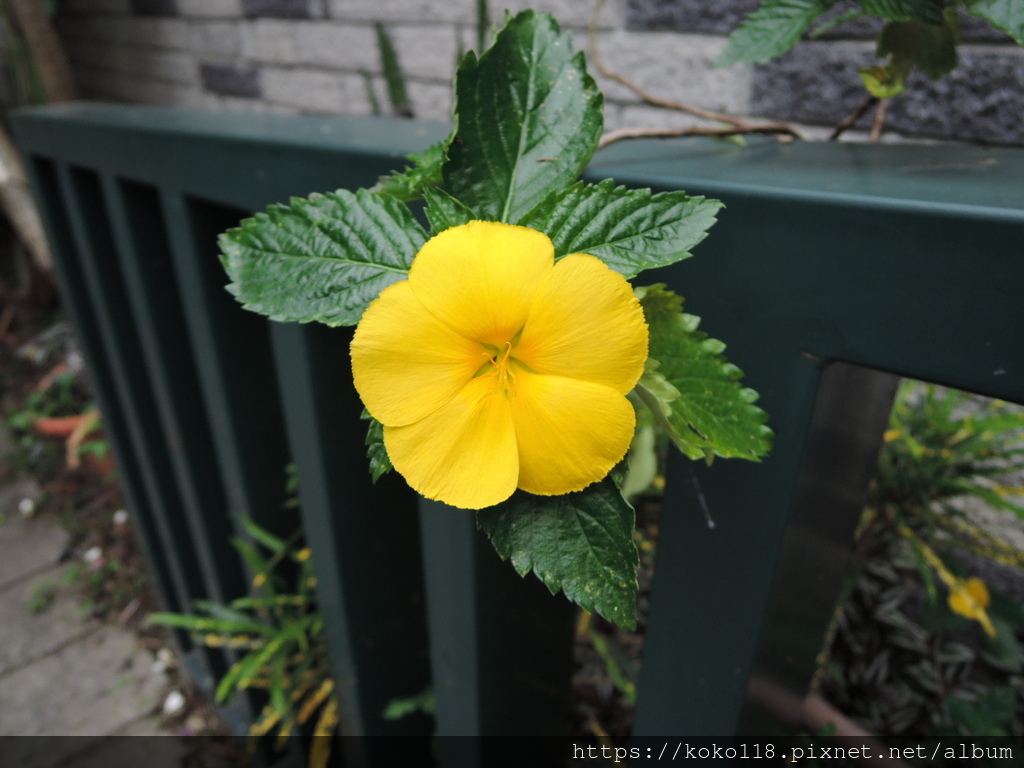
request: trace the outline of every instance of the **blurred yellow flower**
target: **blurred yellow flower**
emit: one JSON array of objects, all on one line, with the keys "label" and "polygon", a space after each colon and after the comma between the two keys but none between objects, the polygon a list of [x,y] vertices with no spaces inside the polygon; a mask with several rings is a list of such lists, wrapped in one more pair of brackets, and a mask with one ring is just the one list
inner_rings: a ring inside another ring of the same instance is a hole
[{"label": "blurred yellow flower", "polygon": [[948,606],[953,612],[972,620],[978,621],[989,636],[995,637],[996,631],[987,613],[987,608],[990,602],[990,595],[984,582],[976,577],[965,579],[954,577],[952,581],[947,584],[950,588],[948,599]]},{"label": "blurred yellow flower", "polygon": [[592,255],[572,254],[556,262],[549,237],[533,229],[494,222],[475,221],[444,231],[427,242],[415,258],[407,280],[391,285],[368,307],[356,330],[351,347],[354,384],[370,414],[384,425],[384,443],[393,465],[420,494],[461,508],[480,509],[506,500],[517,487],[534,494],[559,495],[579,490],[603,478],[626,454],[635,428],[633,408],[625,396],[639,380],[647,356],[648,334],[642,311],[626,280]]}]

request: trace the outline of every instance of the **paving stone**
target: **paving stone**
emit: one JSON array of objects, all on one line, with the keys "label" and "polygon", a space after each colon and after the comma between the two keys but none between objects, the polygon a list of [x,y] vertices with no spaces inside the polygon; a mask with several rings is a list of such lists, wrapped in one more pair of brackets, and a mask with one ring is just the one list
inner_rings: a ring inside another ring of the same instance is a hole
[{"label": "paving stone", "polygon": [[3,681],[4,705],[0,711],[0,735],[58,735],[81,736],[114,734],[153,710],[159,703],[166,684],[165,675],[152,671],[152,655],[137,644],[133,635],[122,628],[108,625],[46,657],[6,676]]},{"label": "paving stone", "polygon": [[260,72],[256,67],[224,64],[203,63],[200,67],[201,78],[203,85],[207,90],[218,94],[252,98],[259,98],[262,92],[260,84]]},{"label": "paving stone", "polygon": [[[890,102],[886,123],[887,129],[934,138],[1009,144],[1024,144],[1024,124],[1019,120],[1024,111],[1024,52],[1015,47],[999,48],[990,53],[975,49],[961,49],[958,69],[934,83],[916,72],[908,81],[908,90]],[[870,43],[844,43],[804,42],[779,59],[755,68],[750,112],[779,119],[826,124],[836,124],[863,102],[867,95],[857,70],[877,62]],[[860,125],[867,125],[872,117],[866,114]]]},{"label": "paving stone", "polygon": [[935,83],[918,73],[910,77],[908,91],[891,101],[885,125],[894,130],[928,137],[1000,144],[1024,145],[1024,122],[1020,119],[1024,112],[1024,57],[1019,49],[1011,49],[1010,55],[968,52],[962,49],[958,68]]},{"label": "paving stone", "polygon": [[433,79],[450,82],[457,66],[457,37],[454,27],[448,26],[389,26],[387,29],[391,36],[403,72],[408,76],[424,79]]},{"label": "paving stone", "polygon": [[130,0],[132,12],[139,15],[166,16],[175,16],[178,12],[177,4],[176,0]]},{"label": "paving stone", "polygon": [[412,81],[407,84],[408,91],[414,114],[416,118],[446,122],[452,122],[453,92],[450,85],[444,85],[421,83]]},{"label": "paving stone", "polygon": [[359,75],[351,75],[314,69],[265,67],[261,73],[265,99],[273,103],[280,104],[310,113],[366,115],[370,113],[370,105],[363,78]]},{"label": "paving stone", "polygon": [[[374,27],[369,24],[345,24],[322,21],[318,22],[296,22],[290,25],[294,40],[293,60],[297,63],[326,67],[377,72],[381,70],[379,52]],[[398,56],[403,57],[404,52],[400,50]]]},{"label": "paving stone", "polygon": [[[738,114],[746,113],[752,78],[752,69],[745,66],[714,69],[711,64],[725,46],[722,38],[703,35],[684,35],[663,33],[615,31],[601,34],[598,43],[602,61],[609,70],[622,74],[649,92],[665,99],[684,102],[709,109]],[[639,97],[626,87],[595,72],[595,76],[608,101],[639,102]]]},{"label": "paving stone", "polygon": [[17,504],[21,499],[39,492],[34,480],[25,480],[0,490],[0,589],[4,589],[17,582],[47,569],[56,563],[67,547],[68,535],[56,525],[53,520],[45,516],[25,518],[17,510]]},{"label": "paving stone", "polygon": [[476,19],[476,0],[329,0],[329,16],[334,19],[350,20],[407,22],[418,19],[428,19],[432,22],[452,22],[463,23]]},{"label": "paving stone", "polygon": [[295,35],[296,30],[307,28],[310,24],[303,22],[290,22],[274,19],[261,19],[241,24],[242,44],[242,55],[250,61],[286,64],[297,63],[298,57]]},{"label": "paving stone", "polygon": [[231,18],[236,18],[242,15],[241,0],[177,0],[179,14],[185,16]]},{"label": "paving stone", "polygon": [[746,15],[759,7],[763,0],[718,0],[714,2],[681,2],[677,0],[626,0],[626,27],[632,30],[652,30],[727,34],[737,27]]},{"label": "paving stone", "polygon": [[206,21],[194,20],[189,24],[188,31],[189,46],[192,52],[206,58],[211,55],[226,58],[234,58],[240,56],[242,49],[242,32],[239,23],[228,21]]},{"label": "paving stone", "polygon": [[[96,630],[95,622],[83,619],[78,598],[67,588],[59,589],[66,567],[57,567],[46,570],[34,577],[0,591],[0,653],[0,677],[14,669],[22,667],[51,653],[69,642]],[[49,591],[56,592],[52,604],[40,611],[34,609],[33,603],[41,599]]]},{"label": "paving stone", "polygon": [[311,18],[310,0],[242,0],[242,9],[245,16],[254,17],[297,18]]}]

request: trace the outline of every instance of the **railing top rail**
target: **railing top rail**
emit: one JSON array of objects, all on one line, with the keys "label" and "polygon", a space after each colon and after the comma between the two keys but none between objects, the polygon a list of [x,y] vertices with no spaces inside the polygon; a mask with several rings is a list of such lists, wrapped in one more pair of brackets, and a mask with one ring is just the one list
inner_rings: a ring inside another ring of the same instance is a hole
[{"label": "railing top rail", "polygon": [[[761,196],[808,198],[823,204],[906,209],[1010,219],[1024,218],[1024,149],[951,145],[888,144],[884,145],[816,142],[781,143],[767,138],[748,139],[745,146],[701,138],[641,140],[614,145],[599,152],[587,172],[594,177],[614,177],[631,185],[693,189],[709,194],[753,192]],[[15,126],[33,127],[18,138],[25,149],[44,149],[72,129],[81,137],[126,136],[173,139],[186,136],[193,141],[256,143],[299,150],[400,156],[423,149],[448,134],[451,127],[443,123],[373,117],[309,116],[214,112],[93,103],[77,103],[19,110],[14,117]],[[83,150],[92,151],[93,141],[82,141]],[[74,147],[67,147],[68,155],[80,155]]]}]

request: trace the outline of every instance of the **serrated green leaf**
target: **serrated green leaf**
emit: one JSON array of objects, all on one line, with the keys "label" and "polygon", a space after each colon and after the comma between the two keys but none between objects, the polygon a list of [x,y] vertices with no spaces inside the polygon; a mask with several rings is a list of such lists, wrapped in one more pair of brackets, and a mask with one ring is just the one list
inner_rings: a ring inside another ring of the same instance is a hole
[{"label": "serrated green leaf", "polygon": [[722,206],[720,201],[688,196],[682,192],[651,193],[649,189],[631,190],[608,179],[594,185],[579,183],[551,194],[520,221],[522,225],[544,232],[552,239],[557,258],[573,253],[587,253],[602,259],[608,266],[630,278],[643,270],[667,265],[689,257],[691,249],[702,240],[716,220],[715,215]]},{"label": "serrated green leaf", "polygon": [[739,26],[730,36],[723,52],[714,63],[717,68],[740,63],[752,64],[765,62],[789,50],[800,38],[812,21],[834,4],[834,0],[767,0],[759,8],[747,16]]},{"label": "serrated green leaf", "polygon": [[1018,0],[978,0],[968,3],[968,11],[971,15],[985,19],[1014,38],[1018,44],[1024,46],[1024,5]]},{"label": "serrated green leaf", "polygon": [[246,308],[279,321],[305,322],[318,321],[332,326],[356,324],[371,301],[387,286],[406,277],[413,258],[427,238],[407,207],[396,199],[378,196],[361,189],[357,193],[341,190],[304,199],[293,198],[289,206],[274,205],[219,236],[222,262],[232,281],[227,288]]},{"label": "serrated green leaf", "polygon": [[768,415],[754,404],[758,396],[756,392],[741,385],[742,372],[722,355],[725,345],[697,330],[699,318],[681,312],[682,299],[660,284],[636,290],[650,330],[649,358],[648,364],[637,388],[638,393],[657,418],[661,418],[680,450],[692,458],[718,456],[758,460],[770,450],[773,432],[765,424]]},{"label": "serrated green leaf", "polygon": [[400,172],[396,172],[381,178],[371,191],[382,196],[392,197],[404,202],[422,199],[424,188],[439,185],[442,180],[442,167],[447,158],[448,139],[433,145],[423,152],[405,155],[413,163]]},{"label": "serrated green leaf", "polygon": [[463,225],[477,218],[473,212],[459,201],[440,189],[432,187],[428,187],[423,189],[423,196],[427,203],[425,214],[432,228],[432,236],[452,227]]},{"label": "serrated green leaf", "polygon": [[849,22],[863,17],[865,13],[860,7],[852,7],[832,17],[822,21],[811,30],[807,34],[808,39],[815,39]]},{"label": "serrated green leaf", "polygon": [[484,219],[516,223],[552,191],[572,183],[592,156],[601,133],[603,96],[586,70],[583,53],[573,54],[570,35],[561,33],[552,17],[525,11],[510,19],[497,36],[494,45],[478,59],[472,51],[466,54],[456,73],[455,134],[443,172],[445,189]]},{"label": "serrated green leaf", "polygon": [[633,539],[635,514],[612,479],[606,478],[581,491],[554,497],[535,496],[518,490],[508,501],[477,512],[477,519],[501,557],[509,560],[520,575],[533,571],[553,594],[561,590],[568,598],[588,611],[596,612],[620,626],[631,628],[636,626],[635,606],[639,558]]},{"label": "serrated green leaf", "polygon": [[369,462],[370,473],[374,484],[382,476],[393,469],[393,467],[383,441],[383,424],[371,416],[364,407],[361,418],[369,421],[368,431],[365,440]]},{"label": "serrated green leaf", "polygon": [[858,0],[865,13],[878,16],[891,21],[919,21],[931,25],[941,25],[943,21],[943,14],[945,6],[945,0]]}]

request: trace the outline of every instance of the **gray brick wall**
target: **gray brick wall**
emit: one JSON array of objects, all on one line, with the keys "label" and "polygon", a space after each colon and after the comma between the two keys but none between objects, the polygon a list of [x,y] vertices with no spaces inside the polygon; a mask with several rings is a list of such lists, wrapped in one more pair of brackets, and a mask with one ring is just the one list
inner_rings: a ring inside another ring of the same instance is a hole
[{"label": "gray brick wall", "polygon": [[[963,42],[960,65],[954,73],[934,83],[916,72],[909,81],[908,91],[892,100],[887,111],[886,129],[910,136],[1002,144],[1024,144],[1024,128],[1019,117],[1024,114],[1024,51],[1008,37],[982,20],[962,15]],[[753,115],[812,125],[833,126],[858,107],[867,97],[857,69],[877,62],[873,42],[882,27],[882,21],[861,19],[841,25],[818,40],[801,42],[788,54],[755,68],[750,82],[749,109]],[[687,2],[683,0],[626,0],[628,29],[689,34],[700,32],[727,35],[747,13],[760,5],[760,0],[720,0],[714,3]],[[839,3],[832,13],[841,13],[853,3]],[[869,113],[858,125],[866,129],[873,118]]]},{"label": "gray brick wall", "polygon": [[[86,98],[218,109],[316,113],[369,114],[376,102],[385,114],[390,111],[375,30],[381,23],[395,44],[415,115],[429,119],[448,120],[452,104],[450,81],[459,53],[476,45],[476,0],[66,0],[58,22],[83,94]],[[866,97],[856,69],[874,60],[872,40],[878,24],[853,21],[817,41],[805,41],[784,58],[756,67],[710,68],[730,32],[761,0],[607,0],[597,21],[598,45],[605,64],[658,96],[732,114],[792,121],[806,127],[834,125]],[[938,84],[916,76],[908,93],[892,101],[887,126],[906,135],[1024,144],[1019,115],[1024,114],[1024,52],[1005,36],[977,20],[966,21],[962,70]],[[695,117],[650,107],[628,88],[597,75],[607,99],[606,126],[682,127],[701,123]],[[586,47],[593,4],[585,0],[506,0],[512,13],[527,7],[553,12],[565,28],[572,30],[578,47]],[[503,6],[492,1],[492,19],[500,20]]]}]

